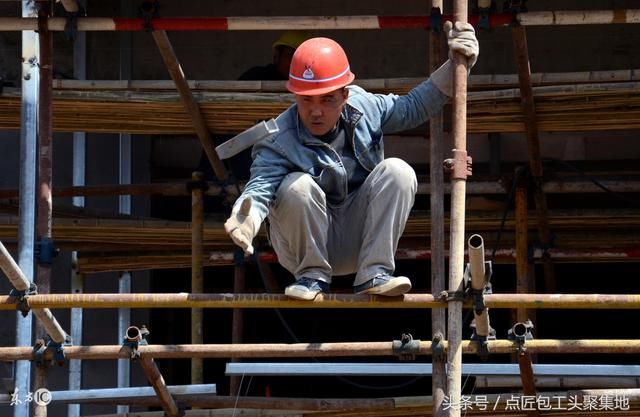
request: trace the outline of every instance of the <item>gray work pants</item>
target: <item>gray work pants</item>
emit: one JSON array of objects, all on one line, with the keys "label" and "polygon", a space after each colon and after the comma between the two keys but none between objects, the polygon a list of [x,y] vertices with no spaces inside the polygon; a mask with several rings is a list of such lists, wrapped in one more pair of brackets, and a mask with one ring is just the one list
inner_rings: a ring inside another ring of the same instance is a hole
[{"label": "gray work pants", "polygon": [[415,198],[417,183],[415,172],[406,162],[396,158],[389,158],[377,165],[358,190],[350,194],[342,204],[334,205],[327,202],[325,194],[309,174],[298,172],[287,175],[279,187],[269,215],[271,241],[280,263],[298,279],[305,277],[318,279],[330,283],[332,277],[356,273],[354,285],[359,285],[379,275],[392,274],[395,268],[394,257],[399,239],[403,231]]}]

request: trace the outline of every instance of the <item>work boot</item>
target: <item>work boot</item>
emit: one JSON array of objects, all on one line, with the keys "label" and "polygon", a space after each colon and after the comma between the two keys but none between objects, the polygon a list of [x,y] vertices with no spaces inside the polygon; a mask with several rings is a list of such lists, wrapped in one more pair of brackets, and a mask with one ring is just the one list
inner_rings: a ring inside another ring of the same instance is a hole
[{"label": "work boot", "polygon": [[302,277],[294,283],[286,287],[284,294],[291,298],[303,300],[312,300],[320,293],[327,293],[329,290],[329,283],[316,279],[304,277]]},{"label": "work boot", "polygon": [[365,294],[389,296],[398,296],[407,293],[411,288],[411,281],[406,277],[402,276],[396,277],[386,274],[377,276],[362,284],[353,287],[356,294]]}]

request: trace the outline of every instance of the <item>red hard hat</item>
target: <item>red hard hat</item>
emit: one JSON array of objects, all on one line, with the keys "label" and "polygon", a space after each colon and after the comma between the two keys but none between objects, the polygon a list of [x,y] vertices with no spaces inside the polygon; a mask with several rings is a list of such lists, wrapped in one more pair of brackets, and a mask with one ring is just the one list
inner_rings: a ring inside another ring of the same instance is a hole
[{"label": "red hard hat", "polygon": [[347,57],[341,46],[331,39],[319,37],[310,39],[302,43],[296,50],[292,58],[289,75],[289,79],[286,86],[290,92],[300,95],[321,95],[343,87],[349,84],[355,79],[355,75],[351,72]]}]

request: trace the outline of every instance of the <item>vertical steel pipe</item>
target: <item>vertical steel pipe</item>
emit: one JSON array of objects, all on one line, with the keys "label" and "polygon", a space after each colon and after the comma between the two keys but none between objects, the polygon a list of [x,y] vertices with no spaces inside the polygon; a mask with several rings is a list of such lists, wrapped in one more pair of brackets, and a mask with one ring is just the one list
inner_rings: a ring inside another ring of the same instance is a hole
[{"label": "vertical steel pipe", "polygon": [[[119,152],[119,184],[131,184],[132,178],[131,172],[132,166],[132,152],[131,133],[120,133],[118,138]],[[129,81],[132,77],[132,33],[122,31],[119,35],[119,79]],[[120,389],[129,387],[131,382],[131,365],[129,359],[119,359],[117,366],[117,385]],[[117,337],[122,337],[131,323],[131,312],[129,308],[118,308],[118,320]],[[118,276],[118,293],[131,293],[132,278],[130,272],[125,271]],[[131,203],[131,195],[119,195],[119,212],[123,214],[131,214],[132,210]],[[122,16],[131,17],[134,13],[134,5],[129,0],[120,0],[120,12]],[[116,409],[118,413],[128,413],[130,407],[126,405],[117,405]]]},{"label": "vertical steel pipe", "polygon": [[[72,179],[73,186],[84,186],[86,182],[86,132],[73,132]],[[73,66],[74,78],[80,80],[86,80],[86,32],[78,32],[73,43]],[[82,345],[83,341],[83,308],[71,308],[70,330],[72,339],[75,344]],[[69,390],[82,390],[82,360],[69,360]],[[77,266],[77,251],[72,251],[71,293],[84,293],[84,275],[79,272]],[[81,404],[67,404],[67,417],[81,417]],[[85,196],[74,196],[71,203],[77,207],[85,207]],[[86,6],[86,0],[82,0],[83,6]]]},{"label": "vertical steel pipe", "polygon": [[[467,84],[468,69],[465,58],[456,53],[454,57],[453,73],[453,121],[454,167],[451,182],[450,244],[449,275],[449,290],[453,295],[462,291],[464,267],[465,213],[466,173],[460,166],[466,164],[466,118]],[[451,297],[448,306],[448,339],[449,345],[447,353],[448,366],[447,371],[447,386],[450,403],[454,405],[447,410],[450,417],[460,417],[462,351],[461,347],[462,337],[462,309],[463,303],[461,297]],[[454,0],[454,22],[467,22],[468,12],[467,0]]]},{"label": "vertical steel pipe", "polygon": [[[35,229],[37,153],[37,119],[39,104],[39,93],[40,75],[37,67],[40,54],[39,47],[39,37],[35,31],[22,31],[21,116],[19,184],[20,191],[19,200],[19,224],[18,257],[19,269],[24,273],[27,280],[33,283],[35,268],[34,258],[35,254]],[[32,316],[29,312],[25,318],[18,312],[16,316],[16,346],[29,346],[33,345],[32,334]],[[31,362],[27,360],[17,361],[16,368],[16,378],[15,389],[19,392],[29,392],[31,388]],[[37,16],[37,6],[35,1],[27,0],[22,0],[22,17],[33,18]],[[29,417],[30,407],[30,402],[24,402],[15,406],[14,411],[14,417]]]},{"label": "vertical steel pipe", "polygon": [[[444,174],[442,164],[444,157],[444,145],[443,114],[441,112],[430,119],[429,123],[430,177],[430,212],[431,232],[430,236],[431,258],[431,292],[436,297],[446,290],[445,281],[445,249],[444,212]],[[444,355],[433,355],[432,360],[433,371],[432,380],[433,412],[434,417],[442,417],[447,413],[443,408],[444,398],[446,394],[446,361]],[[443,62],[443,40],[442,31],[431,30],[429,41],[429,69],[432,74]],[[446,308],[433,308],[431,314],[432,340],[446,340]],[[436,8],[441,14],[443,10],[443,0],[431,0],[431,8],[434,13]]]},{"label": "vertical steel pipe", "polygon": [[[468,240],[468,253],[471,277],[471,286],[473,290],[482,292],[487,284],[485,276],[484,243],[482,237],[477,234],[473,234]],[[474,309],[474,314],[476,330],[476,335],[485,340],[490,334],[490,327],[489,310],[485,307],[480,313]]]},{"label": "vertical steel pipe", "polygon": [[[38,125],[38,187],[37,202],[36,235],[40,242],[51,241],[52,235],[52,168],[53,158],[52,129],[53,61],[53,38],[51,33],[48,29],[47,21],[50,16],[50,3],[43,2],[39,4],[38,24],[40,43],[40,77]],[[50,293],[51,279],[51,261],[47,262],[43,261],[44,256],[53,256],[52,252],[46,255],[42,252],[47,250],[45,244],[40,244],[40,259],[37,265],[37,276],[36,281],[40,293]],[[36,367],[33,390],[44,389],[48,387],[48,362],[44,361]],[[34,417],[47,417],[47,405],[35,403],[34,408]],[[38,321],[36,327],[36,338],[45,339],[47,332],[45,327]]]},{"label": "vertical steel pipe", "polygon": [[[192,175],[192,184],[191,189],[192,197],[191,202],[192,224],[192,257],[191,280],[191,294],[198,294],[204,292],[203,262],[204,208],[202,181],[203,181],[203,173],[195,171]],[[191,344],[203,344],[203,309],[199,308],[195,308],[191,310]],[[192,358],[191,363],[191,384],[200,384],[203,380],[203,363],[202,358]]]}]

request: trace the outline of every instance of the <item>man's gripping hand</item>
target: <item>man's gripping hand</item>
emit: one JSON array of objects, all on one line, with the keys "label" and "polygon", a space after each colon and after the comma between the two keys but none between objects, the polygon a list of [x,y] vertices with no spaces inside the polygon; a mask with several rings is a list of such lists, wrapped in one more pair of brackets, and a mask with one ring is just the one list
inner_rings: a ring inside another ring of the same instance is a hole
[{"label": "man's gripping hand", "polygon": [[251,198],[247,197],[242,202],[239,210],[231,215],[224,224],[225,230],[236,245],[243,249],[246,254],[251,255],[254,253],[254,249],[252,245],[252,241],[256,233],[253,220],[250,215],[250,211],[252,203]]},{"label": "man's gripping hand", "polygon": [[445,22],[443,29],[446,35],[449,49],[449,58],[453,61],[453,53],[459,53],[466,57],[468,66],[468,70],[472,68],[476,62],[479,54],[479,44],[473,27],[470,23],[456,22],[453,24],[449,21]]}]

